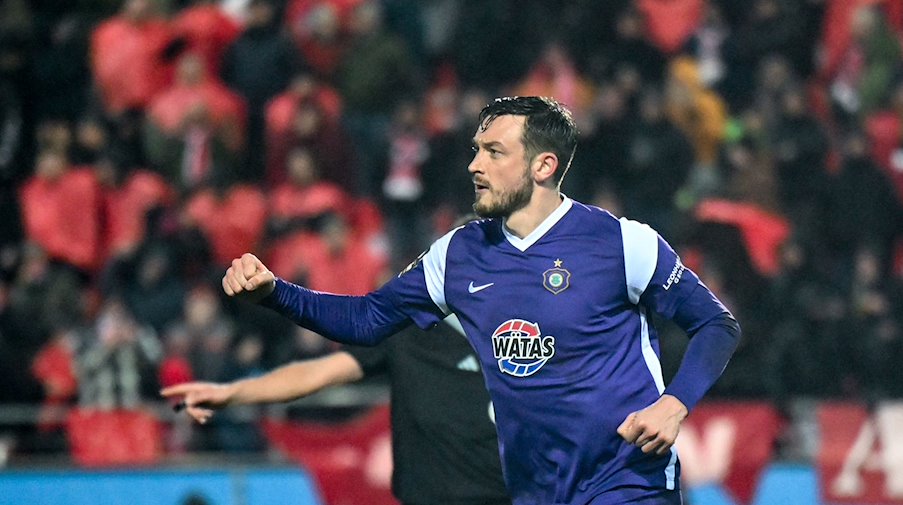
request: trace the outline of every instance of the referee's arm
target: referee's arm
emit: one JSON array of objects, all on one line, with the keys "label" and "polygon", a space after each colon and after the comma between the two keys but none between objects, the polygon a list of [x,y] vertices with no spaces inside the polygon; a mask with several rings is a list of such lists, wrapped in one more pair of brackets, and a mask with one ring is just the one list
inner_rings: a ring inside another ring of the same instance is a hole
[{"label": "referee's arm", "polygon": [[180,398],[188,414],[200,423],[204,423],[212,416],[214,411],[230,405],[285,402],[309,395],[327,387],[356,381],[364,377],[364,371],[358,361],[347,352],[339,351],[320,358],[294,362],[278,368],[264,375],[223,384],[200,382],[183,383],[163,389],[160,394],[167,398]]}]

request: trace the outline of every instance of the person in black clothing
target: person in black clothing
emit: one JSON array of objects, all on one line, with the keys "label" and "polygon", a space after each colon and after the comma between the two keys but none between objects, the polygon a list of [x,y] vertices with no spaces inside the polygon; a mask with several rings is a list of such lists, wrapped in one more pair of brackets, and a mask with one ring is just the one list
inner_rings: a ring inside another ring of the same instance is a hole
[{"label": "person in black clothing", "polygon": [[280,31],[278,5],[277,0],[252,0],[249,5],[249,15],[243,32],[227,49],[223,57],[221,76],[224,82],[246,100],[248,109],[247,142],[247,162],[239,164],[239,180],[260,182],[264,176],[265,154],[264,150],[265,108],[269,101],[287,88],[292,78],[303,65],[291,40]]},{"label": "person in black clothing", "polygon": [[393,493],[404,505],[510,505],[511,501],[503,483],[493,409],[480,372],[480,364],[454,315],[428,332],[411,326],[375,347],[350,347],[317,359],[294,362],[261,376],[225,384],[192,382],[166,388],[161,393],[164,397],[181,398],[186,404],[204,407],[187,410],[200,423],[206,423],[215,410],[231,405],[287,401],[306,396],[332,385],[342,384],[383,373],[390,377],[393,454]]},{"label": "person in black clothing", "polygon": [[666,116],[664,98],[659,90],[650,89],[643,92],[640,98],[638,118],[630,128],[627,144],[628,156],[625,162],[625,177],[621,184],[625,214],[650,225],[666,238],[675,237],[678,219],[675,197],[678,191],[686,182],[694,161],[694,152],[689,140]]}]

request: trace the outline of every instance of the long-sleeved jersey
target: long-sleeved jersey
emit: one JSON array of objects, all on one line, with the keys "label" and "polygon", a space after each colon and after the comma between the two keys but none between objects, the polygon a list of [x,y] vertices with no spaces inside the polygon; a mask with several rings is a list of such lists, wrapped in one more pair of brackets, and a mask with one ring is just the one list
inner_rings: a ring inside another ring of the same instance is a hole
[{"label": "long-sleeved jersey", "polygon": [[[678,488],[679,465],[675,448],[663,456],[644,453],[615,432],[627,415],[653,403],[664,393],[676,396],[691,410],[724,369],[739,339],[739,326],[727,310],[693,272],[684,267],[671,247],[652,228],[564,198],[562,204],[531,234],[521,239],[509,233],[501,220],[479,220],[447,233],[401,275],[366,297],[347,297],[313,292],[281,281],[265,303],[305,326],[340,341],[373,344],[412,321],[426,329],[455,312],[479,358],[496,412],[500,451],[506,483],[516,505],[618,503]],[[650,310],[674,321],[692,337],[680,369],[666,389],[660,368],[658,339],[649,319]]]}]

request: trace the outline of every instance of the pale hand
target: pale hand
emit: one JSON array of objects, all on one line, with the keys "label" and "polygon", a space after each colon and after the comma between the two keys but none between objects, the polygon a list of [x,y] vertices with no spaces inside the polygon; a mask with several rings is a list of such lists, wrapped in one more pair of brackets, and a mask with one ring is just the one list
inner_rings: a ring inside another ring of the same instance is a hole
[{"label": "pale hand", "polygon": [[255,304],[272,293],[275,288],[275,276],[257,257],[249,253],[244,253],[241,258],[233,259],[232,264],[227,270],[222,280],[222,285],[226,294],[231,297],[237,297]]},{"label": "pale hand", "polygon": [[668,395],[663,395],[653,404],[641,410],[629,414],[617,429],[618,434],[629,443],[641,448],[644,453],[654,452],[659,455],[667,453],[675,442],[682,422],[688,414],[688,410],[684,404],[674,396]]},{"label": "pale hand", "polygon": [[190,382],[180,384],[163,389],[160,393],[164,398],[180,398],[186,412],[200,424],[205,424],[213,415],[215,410],[221,409],[230,403],[233,395],[232,385],[201,382]]}]

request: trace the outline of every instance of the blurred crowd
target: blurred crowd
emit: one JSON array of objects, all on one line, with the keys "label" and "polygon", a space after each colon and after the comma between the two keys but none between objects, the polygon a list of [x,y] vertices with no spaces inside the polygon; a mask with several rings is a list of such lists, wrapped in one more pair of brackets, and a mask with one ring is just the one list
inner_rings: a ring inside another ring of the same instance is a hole
[{"label": "blurred crowd", "polygon": [[[654,226],[730,307],[744,328],[744,342],[711,395],[785,402],[801,397],[879,400],[903,394],[903,256],[903,3],[871,0],[561,0],[1,0],[0,5],[0,384],[0,403],[42,403],[45,413],[64,406],[134,409],[157,400],[158,388],[187,380],[227,381],[259,373],[278,364],[331,351],[333,344],[268,312],[224,299],[218,284],[228,261],[246,251],[256,252],[278,276],[324,291],[361,295],[379,286],[470,210],[473,190],[467,170],[478,111],[495,95],[551,95],[572,108],[581,130],[580,146],[562,189],[569,196]],[[219,435],[203,438],[183,430],[168,440],[174,450],[261,448],[260,439],[223,421]],[[685,338],[663,338],[665,369],[675,370]],[[50,414],[36,425],[45,442],[60,427]]]}]

